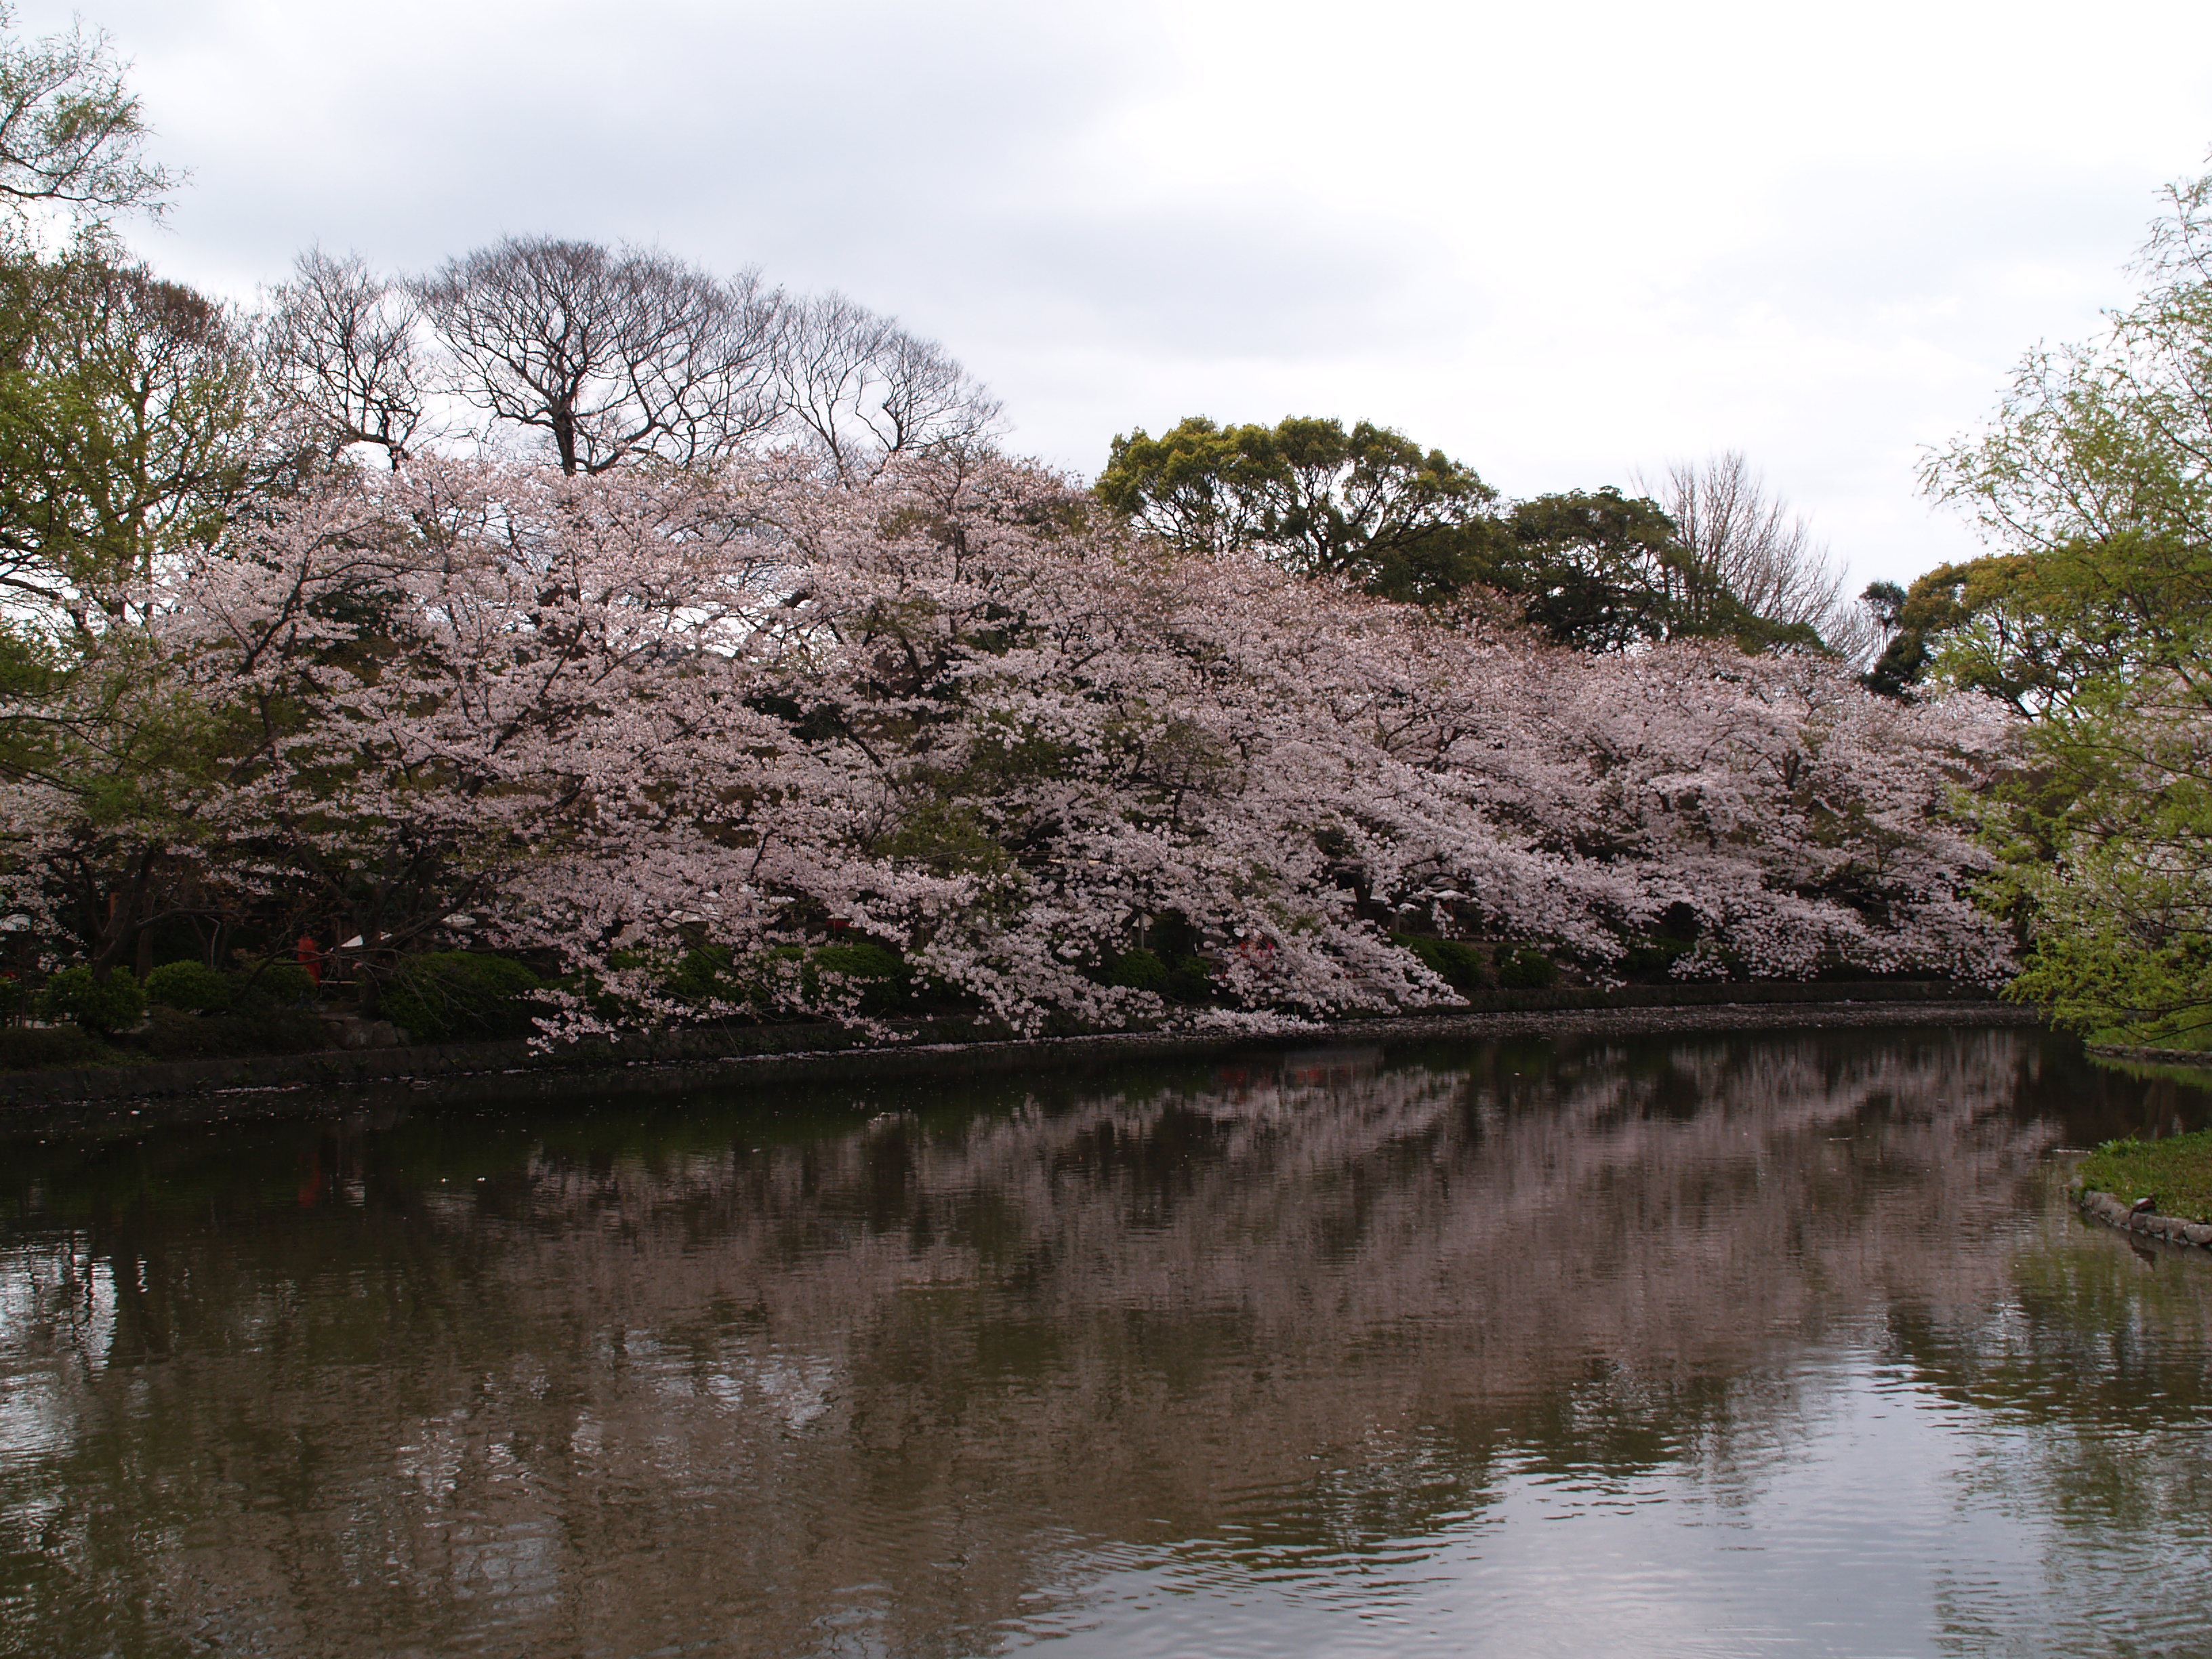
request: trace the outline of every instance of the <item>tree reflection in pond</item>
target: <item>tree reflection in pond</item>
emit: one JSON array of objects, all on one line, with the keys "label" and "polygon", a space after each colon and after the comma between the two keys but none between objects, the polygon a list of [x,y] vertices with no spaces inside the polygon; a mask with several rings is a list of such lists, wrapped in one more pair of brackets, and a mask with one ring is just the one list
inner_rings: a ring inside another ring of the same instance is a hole
[{"label": "tree reflection in pond", "polygon": [[387,1113],[382,1121],[167,1130],[9,1147],[15,1200],[0,1269],[0,1542],[8,1652],[969,1654],[1060,1635],[1072,1652],[1535,1651],[2156,1651],[2205,1623],[2212,1262],[2139,1255],[2067,1211],[2055,1146],[2208,1121],[2193,1089],[2089,1070],[2063,1044],[2014,1030],[1914,1031],[1256,1054],[1242,1065],[591,1110]]}]

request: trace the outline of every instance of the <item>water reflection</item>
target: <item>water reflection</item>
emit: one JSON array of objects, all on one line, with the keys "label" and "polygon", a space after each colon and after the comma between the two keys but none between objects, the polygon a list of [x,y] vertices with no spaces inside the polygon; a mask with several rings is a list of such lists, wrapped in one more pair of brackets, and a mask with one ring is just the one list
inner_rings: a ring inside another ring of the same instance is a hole
[{"label": "water reflection", "polygon": [[1912,1032],[1256,1055],[1243,1066],[592,1111],[371,1115],[349,1124],[187,1130],[9,1148],[14,1202],[0,1264],[0,1577],[8,1652],[974,1654],[1056,1638],[1060,1652],[2198,1652],[2207,1616],[2212,1263],[2137,1253],[2066,1211],[2054,1147],[2209,1121],[2204,1097],[2183,1082],[2091,1071],[2062,1046],[2020,1031]]}]

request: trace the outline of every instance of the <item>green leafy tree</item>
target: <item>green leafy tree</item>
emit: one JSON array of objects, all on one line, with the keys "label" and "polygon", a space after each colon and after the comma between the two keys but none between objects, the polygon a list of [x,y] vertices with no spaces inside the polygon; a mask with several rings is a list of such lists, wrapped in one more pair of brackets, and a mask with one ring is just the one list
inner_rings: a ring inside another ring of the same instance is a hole
[{"label": "green leafy tree", "polygon": [[[1590,650],[1618,650],[1672,637],[1723,637],[1757,650],[1779,645],[1820,647],[1820,630],[1797,616],[1802,594],[1776,580],[1777,559],[1745,559],[1738,548],[1692,546],[1658,503],[1613,489],[1540,495],[1501,512],[1496,493],[1468,466],[1375,423],[1293,416],[1273,426],[1229,426],[1194,416],[1156,439],[1142,430],[1117,438],[1094,489],[1102,503],[1166,540],[1195,552],[1257,552],[1302,574],[1342,576],[1378,597],[1433,605],[1454,603],[1480,589],[1498,592],[1521,617],[1560,642]],[[1777,601],[1771,617],[1735,590],[1732,578],[1757,579]],[[1741,483],[1750,478],[1739,458],[1729,458]]]},{"label": "green leafy tree", "polygon": [[80,222],[100,222],[133,209],[159,212],[178,178],[143,158],[147,130],[139,102],[125,83],[124,65],[115,58],[106,36],[74,26],[69,33],[27,43],[14,36],[14,6],[0,3],[0,209],[11,210],[19,229],[28,213],[44,208],[59,209]]},{"label": "green leafy tree", "polygon": [[1141,430],[1116,438],[1095,491],[1104,504],[1177,545],[1210,552],[1260,550],[1300,574],[1341,575],[1385,598],[1424,600],[1452,597],[1474,575],[1480,550],[1493,532],[1488,514],[1496,493],[1470,469],[1390,429],[1362,421],[1348,429],[1334,419],[1290,416],[1272,428],[1255,424],[1225,427],[1193,416],[1156,439]]},{"label": "green leafy tree", "polygon": [[181,686],[144,631],[149,580],[170,562],[213,541],[234,513],[289,477],[240,331],[224,308],[117,258],[100,238],[85,237],[55,258],[21,256],[0,263],[0,776],[41,787],[50,801],[68,802],[69,836],[44,845],[40,861],[45,900],[100,976],[131,963],[147,969],[152,927],[210,902],[186,850],[202,836],[198,812],[223,775],[221,720]]},{"label": "green leafy tree", "polygon": [[72,939],[98,977],[120,967],[152,968],[153,930],[173,918],[233,915],[232,896],[210,885],[204,851],[222,840],[205,818],[209,804],[240,781],[238,721],[246,711],[211,709],[135,623],[112,629],[45,673],[38,696],[0,703],[0,772],[43,801],[45,820],[35,830],[15,823],[0,829],[0,848],[16,898],[45,913],[58,933]]},{"label": "green leafy tree", "polygon": [[81,241],[58,260],[18,259],[0,266],[0,591],[14,611],[60,634],[94,635],[124,613],[131,587],[150,575],[164,556],[211,539],[231,509],[268,479],[273,452],[246,340],[226,309],[190,289],[117,259],[97,240]]},{"label": "green leafy tree", "polygon": [[15,35],[13,9],[0,0],[0,775],[41,802],[36,837],[21,820],[0,828],[0,866],[17,894],[82,949],[87,971],[102,983],[121,964],[149,969],[152,927],[211,900],[194,872],[200,808],[227,776],[222,719],[189,692],[146,632],[149,580],[174,558],[210,544],[235,511],[292,473],[243,328],[229,309],[125,258],[106,227],[127,210],[161,211],[176,177],[144,160],[145,122],[106,38],[81,29],[27,44]]},{"label": "green leafy tree", "polygon": [[2151,1040],[2197,1042],[2212,1029],[2212,177],[2176,186],[2140,264],[2145,292],[2092,343],[2027,356],[1990,428],[1936,456],[1928,471],[1930,489],[1971,511],[2001,551],[1929,573],[1904,596],[1885,669],[1900,690],[1923,684],[1975,688],[2007,701],[2026,718],[2024,763],[1983,811],[1984,829],[2003,862],[1994,896],[2011,908],[2032,949],[2018,988],[2078,1028],[2117,1030]]},{"label": "green leafy tree", "polygon": [[1686,566],[1675,550],[1673,525],[1654,503],[1608,488],[1594,493],[1577,491],[1541,495],[1516,505],[1479,569],[1484,582],[1516,599],[1525,619],[1558,641],[1587,649],[1620,649],[1674,635],[1685,613]]}]

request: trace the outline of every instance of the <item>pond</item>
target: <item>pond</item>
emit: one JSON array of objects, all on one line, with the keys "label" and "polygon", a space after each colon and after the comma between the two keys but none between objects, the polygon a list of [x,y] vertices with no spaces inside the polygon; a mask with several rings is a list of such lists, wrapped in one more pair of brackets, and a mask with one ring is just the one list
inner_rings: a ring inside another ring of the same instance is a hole
[{"label": "pond", "polygon": [[6,1141],[0,1193],[0,1652],[27,1654],[968,1656],[1317,1655],[2205,1654],[2212,1641],[2212,1261],[2083,1224],[2066,1202],[2067,1147],[2212,1124],[2212,1101],[2186,1084],[2093,1067],[2066,1042],[2021,1029],[1919,1029],[1329,1049],[1069,1075],[464,1110],[364,1099],[353,1115]]}]

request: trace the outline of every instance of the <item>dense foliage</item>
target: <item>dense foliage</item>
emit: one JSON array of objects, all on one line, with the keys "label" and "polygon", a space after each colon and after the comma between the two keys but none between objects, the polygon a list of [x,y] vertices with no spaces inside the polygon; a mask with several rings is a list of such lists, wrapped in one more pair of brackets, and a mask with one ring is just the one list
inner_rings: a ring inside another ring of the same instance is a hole
[{"label": "dense foliage", "polygon": [[1878,672],[1899,690],[1936,685],[1986,692],[2024,717],[2027,763],[1984,803],[1984,828],[2002,861],[1996,896],[2009,907],[2030,949],[2017,989],[2084,1030],[2112,1029],[2137,1040],[2196,1046],[2212,1036],[2212,178],[2176,188],[2144,258],[2145,294],[2090,344],[2030,356],[1988,432],[1938,457],[1930,482],[1974,512],[2002,551],[1925,575],[1898,603],[1899,633]]},{"label": "dense foliage", "polygon": [[1550,493],[1505,505],[1470,467],[1376,424],[1308,417],[1229,427],[1194,416],[1155,439],[1141,429],[1117,437],[1095,487],[1099,501],[1146,532],[1186,550],[1262,556],[1300,574],[1338,576],[1378,597],[1515,616],[1559,643],[1591,650],[1633,651],[1661,640],[1725,639],[1753,650],[1780,647],[1853,654],[1862,625],[1802,525],[1770,498],[1740,455],[1669,470],[1666,503],[1613,488]]},{"label": "dense foliage", "polygon": [[[542,956],[592,993],[567,996],[573,1024],[815,1006],[864,1012],[848,975],[778,969],[771,951],[844,933],[890,948],[933,983],[1024,1027],[1059,1014],[1108,1024],[1164,1012],[1159,988],[1131,981],[1126,961],[1170,916],[1224,1008],[1312,1013],[1429,1003],[1446,987],[1387,935],[1391,925],[1546,943],[1601,974],[1663,930],[1680,975],[2002,971],[2003,944],[1963,897],[1978,856],[1942,818],[1947,793],[2002,737],[1978,698],[1903,707],[1871,696],[1826,662],[1697,643],[1609,656],[1559,650],[1527,629],[1449,623],[1249,556],[1185,554],[1133,534],[1060,479],[1008,461],[951,456],[890,466],[866,486],[778,471],[587,474],[424,458],[383,477],[343,469],[230,529],[146,590],[143,625],[105,633],[71,689],[133,684],[128,711],[196,710],[192,740],[135,751],[127,803],[90,835],[80,795],[34,780],[10,786],[18,902],[62,923],[78,882],[207,927],[263,913],[356,945],[371,968],[462,940]],[[753,965],[744,997],[672,995],[674,964],[707,945]]]}]

